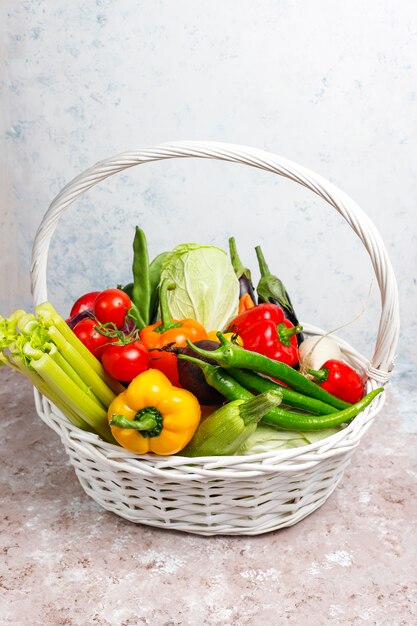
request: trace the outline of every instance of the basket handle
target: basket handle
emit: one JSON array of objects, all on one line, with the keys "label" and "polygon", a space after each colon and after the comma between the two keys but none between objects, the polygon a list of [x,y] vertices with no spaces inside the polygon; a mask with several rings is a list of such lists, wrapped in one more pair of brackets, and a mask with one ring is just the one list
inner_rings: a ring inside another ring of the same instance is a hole
[{"label": "basket handle", "polygon": [[35,305],[47,299],[46,273],[48,252],[51,239],[60,217],[70,205],[82,194],[101,181],[114,174],[136,165],[164,159],[193,157],[220,160],[244,164],[275,173],[295,181],[317,194],[341,214],[361,240],[370,257],[381,294],[381,314],[374,353],[368,368],[368,375],[382,384],[388,382],[392,373],[399,333],[399,313],[397,285],[393,269],[381,237],[375,226],[361,208],[347,195],[334,185],[315,173],[297,164],[272,153],[244,146],[217,142],[184,141],[157,145],[131,152],[127,152],[99,162],[69,182],[54,199],[46,212],[37,232],[32,250],[31,281],[32,291]]}]

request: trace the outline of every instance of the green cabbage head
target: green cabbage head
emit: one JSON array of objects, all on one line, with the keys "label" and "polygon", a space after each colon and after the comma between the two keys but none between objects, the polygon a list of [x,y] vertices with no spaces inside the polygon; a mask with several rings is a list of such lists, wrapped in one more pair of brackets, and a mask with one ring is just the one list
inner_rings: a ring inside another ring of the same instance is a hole
[{"label": "green cabbage head", "polygon": [[224,330],[228,323],[238,314],[239,292],[239,282],[226,252],[218,247],[189,243],[179,245],[170,252],[164,262],[161,274],[161,280],[169,279],[176,284],[176,288],[168,293],[168,300],[170,312],[174,319],[182,319],[189,318],[194,319],[201,323],[208,332],[212,330]]}]

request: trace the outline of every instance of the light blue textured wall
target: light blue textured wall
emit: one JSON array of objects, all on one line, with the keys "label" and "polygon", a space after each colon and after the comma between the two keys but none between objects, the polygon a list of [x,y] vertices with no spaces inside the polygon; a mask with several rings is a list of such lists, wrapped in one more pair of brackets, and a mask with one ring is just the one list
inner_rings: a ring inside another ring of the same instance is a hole
[{"label": "light blue textured wall", "polygon": [[[416,306],[417,90],[417,9],[411,0],[401,2],[372,0],[297,2],[278,0],[165,1],[101,0],[82,2],[27,0],[3,0],[1,22],[3,45],[1,112],[1,313],[8,313],[16,307],[30,307],[29,276],[31,245],[45,209],[64,184],[94,162],[129,149],[172,140],[206,139],[245,144],[273,151],[319,172],[349,193],[377,224],[389,251],[399,280],[403,320],[400,359],[406,363],[415,361]],[[225,247],[229,236],[235,234],[243,260],[255,270],[254,245],[261,243],[271,267],[285,280],[300,318],[329,329],[351,320],[365,307],[362,317],[341,333],[369,357],[372,353],[379,311],[379,296],[373,279],[367,255],[343,219],[312,194],[290,182],[242,166],[191,160],[149,164],[126,172],[104,182],[71,207],[58,227],[51,251],[49,267],[49,297],[65,315],[73,299],[83,292],[129,280],[133,226],[139,223],[147,233],[152,254],[185,241],[212,242]]]}]

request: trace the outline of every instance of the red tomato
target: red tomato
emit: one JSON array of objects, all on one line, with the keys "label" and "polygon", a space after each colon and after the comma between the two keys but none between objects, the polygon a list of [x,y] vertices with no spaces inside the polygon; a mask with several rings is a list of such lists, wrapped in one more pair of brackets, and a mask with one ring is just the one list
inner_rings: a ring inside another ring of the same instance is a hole
[{"label": "red tomato", "polygon": [[93,309],[94,302],[96,298],[100,292],[95,290],[94,292],[90,292],[85,294],[76,300],[71,309],[69,318],[71,318],[79,313],[84,311]]},{"label": "red tomato", "polygon": [[113,340],[100,334],[95,328],[97,325],[97,321],[91,318],[87,318],[77,323],[73,329],[73,331],[80,340],[97,359],[101,361],[103,346]]},{"label": "red tomato", "polygon": [[139,340],[126,344],[111,344],[104,347],[102,354],[102,364],[108,374],[117,380],[124,382],[129,382],[139,374],[148,369],[149,363],[149,357],[148,352],[143,343]]},{"label": "red tomato", "polygon": [[126,315],[131,307],[131,301],[128,295],[123,291],[119,289],[108,289],[99,293],[95,300],[93,308],[93,312],[96,318],[103,324],[112,322],[120,329],[123,327]]}]

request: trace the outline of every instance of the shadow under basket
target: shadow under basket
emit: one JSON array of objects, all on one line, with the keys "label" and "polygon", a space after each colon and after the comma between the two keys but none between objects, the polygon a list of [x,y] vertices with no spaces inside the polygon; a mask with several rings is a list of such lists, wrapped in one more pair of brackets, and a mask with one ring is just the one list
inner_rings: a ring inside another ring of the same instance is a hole
[{"label": "shadow under basket", "polygon": [[[105,509],[136,523],[204,535],[257,535],[295,524],[320,507],[336,488],[357,446],[383,405],[386,393],[381,394],[347,426],[335,434],[311,445],[272,452],[242,456],[184,458],[179,455],[165,457],[135,455],[118,446],[106,443],[96,435],[81,430],[70,423],[61,412],[35,389],[35,401],[38,414],[45,423],[58,433],[84,491]],[[368,392],[387,383],[391,375],[399,328],[398,299],[395,277],[384,245],[377,230],[363,211],[345,194],[332,184],[310,171],[273,154],[247,147],[213,142],[176,142],[125,153],[97,164],[70,182],[52,202],[38,230],[34,245],[31,275],[35,305],[47,300],[46,277],[47,258],[50,241],[61,215],[81,194],[109,176],[132,166],[156,160],[195,157],[242,163],[287,177],[305,186],[323,198],[345,218],[362,241],[369,254],[381,293],[382,310],[374,355],[370,362],[342,340],[336,338],[347,361],[366,375]],[[320,329],[305,324],[306,334],[321,334]]]}]

